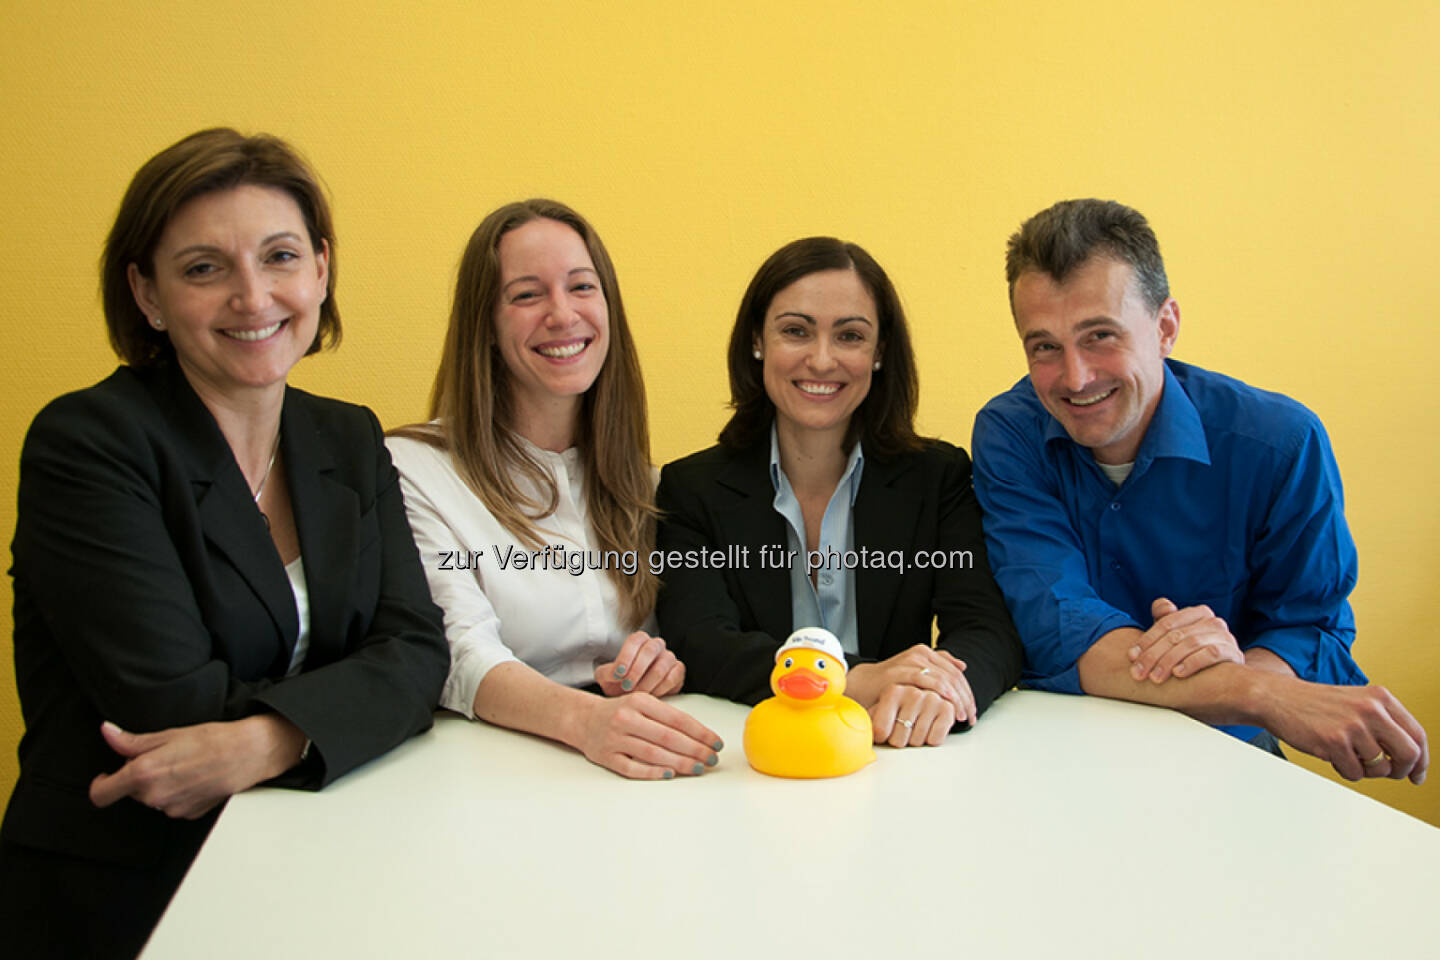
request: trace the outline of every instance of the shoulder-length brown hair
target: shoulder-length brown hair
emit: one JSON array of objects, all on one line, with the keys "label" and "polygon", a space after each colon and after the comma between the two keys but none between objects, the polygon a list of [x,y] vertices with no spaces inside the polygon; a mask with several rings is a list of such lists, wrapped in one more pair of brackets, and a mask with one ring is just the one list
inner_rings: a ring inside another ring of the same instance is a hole
[{"label": "shoulder-length brown hair", "polygon": [[[474,231],[461,260],[447,335],[431,396],[430,417],[440,423],[412,425],[393,431],[393,435],[418,439],[447,450],[469,486],[507,530],[532,548],[544,547],[537,522],[555,511],[560,495],[553,478],[518,441],[514,423],[512,380],[498,346],[495,317],[502,287],[498,245],[504,234],[537,219],[550,219],[571,227],[582,239],[596,269],[608,309],[610,348],[595,382],[582,398],[579,444],[585,475],[589,519],[600,550],[637,551],[641,557],[632,576],[613,566],[608,571],[620,595],[622,618],[637,628],[652,611],[659,584],[645,560],[654,542],[655,518],[646,397],[636,348],[629,328],[612,260],[592,226],[574,210],[554,200],[533,199],[506,205],[487,216]],[[544,493],[542,503],[523,495],[515,479],[518,473]]]},{"label": "shoulder-length brown hair", "polygon": [[861,246],[829,237],[811,237],[794,241],[777,250],[762,264],[743,296],[727,352],[733,414],[719,435],[720,443],[733,449],[747,448],[760,442],[775,416],[775,407],[763,384],[763,361],[754,358],[754,344],[761,339],[766,315],[773,299],[782,290],[807,275],[828,270],[854,270],[876,303],[878,314],[878,357],[883,361],[880,369],[874,372],[869,392],[852,416],[845,442],[847,449],[861,439],[866,456],[889,457],[915,448],[920,444],[913,425],[918,402],[918,375],[904,314],[896,290],[884,270]]},{"label": "shoulder-length brown hair", "polygon": [[337,252],[331,212],[317,175],[293,147],[279,138],[263,134],[245,136],[230,128],[213,128],[193,133],[152,157],[137,171],[123,198],[101,258],[101,294],[109,338],[115,352],[131,366],[149,366],[167,361],[174,353],[168,335],[151,327],[134,299],[126,272],[132,262],[145,278],[154,278],[154,252],[169,221],[183,205],[199,196],[248,184],[278,189],[289,195],[298,206],[315,252],[329,244],[327,294],[321,305],[317,333],[306,354],[338,344],[342,333],[336,296]]}]

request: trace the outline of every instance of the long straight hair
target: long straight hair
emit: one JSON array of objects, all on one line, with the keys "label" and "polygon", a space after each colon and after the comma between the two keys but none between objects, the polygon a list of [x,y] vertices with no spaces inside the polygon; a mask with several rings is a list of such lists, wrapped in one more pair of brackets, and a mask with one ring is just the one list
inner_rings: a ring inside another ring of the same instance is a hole
[{"label": "long straight hair", "polygon": [[[619,594],[623,622],[637,628],[652,611],[659,585],[645,558],[654,543],[656,519],[645,388],[612,261],[593,227],[573,209],[553,200],[533,199],[506,205],[487,216],[474,231],[462,257],[443,355],[434,381],[429,412],[432,423],[399,427],[392,435],[420,440],[448,451],[465,482],[509,532],[532,549],[545,547],[538,524],[559,506],[559,490],[549,472],[526,449],[515,432],[512,378],[499,349],[495,317],[502,287],[498,245],[504,234],[539,218],[570,226],[582,238],[597,272],[608,310],[610,348],[595,382],[582,396],[579,441],[590,523],[601,551],[638,551],[640,558],[632,575],[612,565],[607,571]],[[523,477],[543,494],[539,501],[521,492],[516,476]]]}]

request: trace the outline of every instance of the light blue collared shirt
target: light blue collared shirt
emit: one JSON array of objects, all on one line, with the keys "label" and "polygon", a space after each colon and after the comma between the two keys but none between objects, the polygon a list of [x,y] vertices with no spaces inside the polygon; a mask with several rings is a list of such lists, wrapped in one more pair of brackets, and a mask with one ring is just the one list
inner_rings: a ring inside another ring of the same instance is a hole
[{"label": "light blue collared shirt", "polygon": [[[793,628],[821,626],[836,635],[847,653],[858,654],[858,629],[856,612],[854,563],[846,565],[845,554],[854,554],[853,506],[860,487],[864,459],[858,439],[849,456],[846,468],[827,505],[821,525],[817,557],[807,556],[803,511],[781,465],[776,428],[772,422],[771,436],[770,473],[775,490],[774,509],[786,520],[788,547],[795,559],[790,570]],[[812,559],[818,575],[814,584],[807,572]]]}]

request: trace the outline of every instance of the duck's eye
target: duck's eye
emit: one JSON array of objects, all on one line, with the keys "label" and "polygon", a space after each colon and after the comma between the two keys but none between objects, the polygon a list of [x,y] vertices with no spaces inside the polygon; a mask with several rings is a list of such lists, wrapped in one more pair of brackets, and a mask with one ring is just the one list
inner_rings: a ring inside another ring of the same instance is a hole
[{"label": "duck's eye", "polygon": [[783,667],[787,669],[793,666],[794,662],[792,658],[787,657],[783,662]]},{"label": "duck's eye", "polygon": [[822,658],[817,658],[816,663],[816,668],[823,671],[826,667],[826,661]]}]

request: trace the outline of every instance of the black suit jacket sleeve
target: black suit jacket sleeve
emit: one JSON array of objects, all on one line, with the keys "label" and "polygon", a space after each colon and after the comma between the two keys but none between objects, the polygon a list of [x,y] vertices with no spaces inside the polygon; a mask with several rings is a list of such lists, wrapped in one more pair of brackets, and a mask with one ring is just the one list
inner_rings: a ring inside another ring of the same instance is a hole
[{"label": "black suit jacket sleeve", "polygon": [[981,512],[972,485],[970,460],[965,452],[956,448],[945,459],[937,490],[938,520],[933,558],[944,557],[946,562],[933,572],[932,604],[939,632],[935,645],[967,663],[965,674],[980,712],[1018,682],[1023,668],[1023,646],[990,569],[983,538]]},{"label": "black suit jacket sleeve", "polygon": [[[356,484],[360,520],[337,507],[338,492],[323,490],[315,503],[300,486],[309,517],[297,520],[303,534],[309,532],[307,571],[318,564],[349,570],[349,599],[313,596],[314,603],[329,601],[331,609],[312,610],[312,630],[323,642],[327,631],[337,631],[318,650],[313,640],[303,673],[256,691],[253,700],[288,718],[310,738],[319,762],[298,767],[275,781],[283,785],[321,786],[431,726],[440,691],[449,670],[449,648],[444,639],[442,614],[432,601],[405,512],[398,474],[384,445],[381,427],[369,410],[363,410],[367,439],[358,469],[374,469],[374,483]],[[355,538],[336,531],[347,528],[360,531]],[[316,443],[325,429],[317,426]],[[330,580],[323,574],[311,582]]]}]

